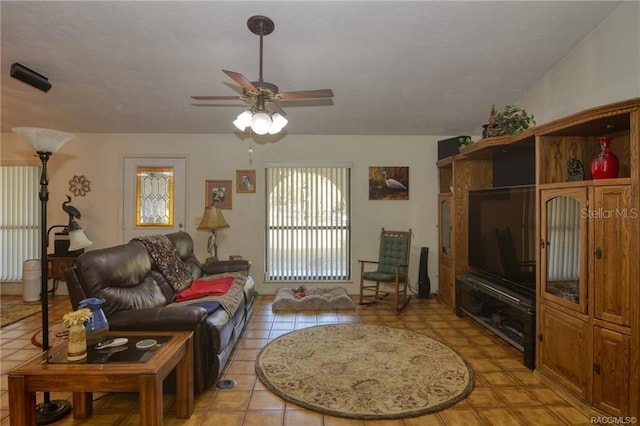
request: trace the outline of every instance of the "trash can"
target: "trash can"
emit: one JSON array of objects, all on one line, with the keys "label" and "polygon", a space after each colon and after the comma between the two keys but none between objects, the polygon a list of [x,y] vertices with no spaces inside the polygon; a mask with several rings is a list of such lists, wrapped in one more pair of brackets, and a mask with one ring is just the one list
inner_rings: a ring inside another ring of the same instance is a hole
[{"label": "trash can", "polygon": [[40,300],[41,286],[41,263],[39,259],[32,259],[28,260],[25,260],[23,264],[23,300],[26,302],[31,302]]}]

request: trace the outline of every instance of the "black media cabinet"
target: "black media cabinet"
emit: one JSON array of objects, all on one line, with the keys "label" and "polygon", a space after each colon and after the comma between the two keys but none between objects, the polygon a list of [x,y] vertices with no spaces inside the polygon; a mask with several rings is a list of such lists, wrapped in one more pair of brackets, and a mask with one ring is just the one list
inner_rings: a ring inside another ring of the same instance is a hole
[{"label": "black media cabinet", "polygon": [[531,370],[535,369],[535,300],[525,297],[499,285],[469,274],[469,275],[456,277],[455,294],[456,315],[461,318],[465,314],[503,339],[524,353],[523,358],[523,364]]}]

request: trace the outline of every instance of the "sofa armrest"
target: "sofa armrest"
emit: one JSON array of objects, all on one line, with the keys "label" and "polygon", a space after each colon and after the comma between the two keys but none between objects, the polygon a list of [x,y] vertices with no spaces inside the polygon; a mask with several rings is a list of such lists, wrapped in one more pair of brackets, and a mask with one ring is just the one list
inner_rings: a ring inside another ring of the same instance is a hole
[{"label": "sofa armrest", "polygon": [[217,261],[213,260],[205,263],[202,267],[203,271],[208,275],[212,275],[221,273],[232,272],[247,272],[248,274],[251,265],[250,261],[246,260],[239,260]]},{"label": "sofa armrest", "polygon": [[206,322],[207,312],[204,308],[198,306],[183,305],[179,306],[161,307],[154,308],[119,311],[109,316],[108,321],[110,329],[117,330],[194,330],[198,324]]},{"label": "sofa armrest", "polygon": [[64,273],[68,291],[73,311],[74,310],[78,309],[79,303],[87,297],[79,281],[78,277],[76,273],[76,267],[74,266],[73,268],[67,269]]}]

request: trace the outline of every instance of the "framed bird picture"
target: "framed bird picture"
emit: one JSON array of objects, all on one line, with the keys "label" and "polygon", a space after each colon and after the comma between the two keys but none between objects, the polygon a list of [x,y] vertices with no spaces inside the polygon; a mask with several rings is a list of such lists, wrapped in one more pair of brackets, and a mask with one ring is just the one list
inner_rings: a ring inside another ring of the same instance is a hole
[{"label": "framed bird picture", "polygon": [[409,200],[409,167],[393,167],[387,166],[383,167],[377,166],[369,166],[369,200]]}]

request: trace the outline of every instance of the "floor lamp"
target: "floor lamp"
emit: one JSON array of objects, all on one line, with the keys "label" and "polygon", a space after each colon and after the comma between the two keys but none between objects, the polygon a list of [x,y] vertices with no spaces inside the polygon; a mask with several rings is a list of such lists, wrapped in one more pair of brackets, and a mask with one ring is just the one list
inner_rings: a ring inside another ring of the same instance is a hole
[{"label": "floor lamp", "polygon": [[[71,134],[54,130],[28,127],[18,127],[11,130],[19,134],[26,140],[30,147],[36,151],[42,163],[42,170],[40,181],[39,199],[41,203],[41,218],[40,222],[41,240],[41,294],[42,316],[42,344],[43,352],[47,352],[49,348],[48,323],[48,276],[47,239],[47,204],[49,196],[48,187],[47,162],[52,154],[56,152],[68,141],[76,137]],[[44,401],[37,406],[37,424],[48,424],[59,420],[67,415],[72,410],[69,402],[65,400],[51,400],[48,392],[44,392]]]}]

